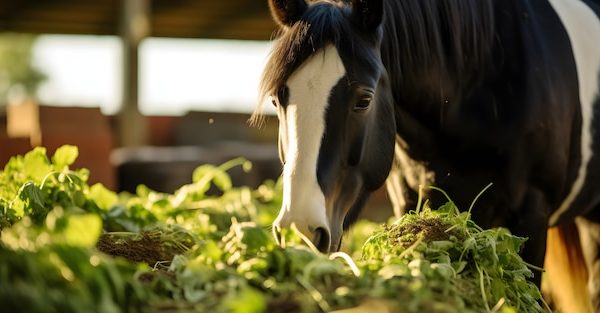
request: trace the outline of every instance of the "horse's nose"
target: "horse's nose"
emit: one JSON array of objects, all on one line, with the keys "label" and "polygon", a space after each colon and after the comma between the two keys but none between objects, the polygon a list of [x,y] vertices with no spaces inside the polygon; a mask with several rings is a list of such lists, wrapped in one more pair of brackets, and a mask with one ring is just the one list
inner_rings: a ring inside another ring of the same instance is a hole
[{"label": "horse's nose", "polygon": [[282,236],[282,228],[290,228],[292,223],[296,226],[297,230],[299,231],[310,240],[318,250],[324,253],[330,252],[331,235],[326,225],[322,225],[316,226],[284,221],[286,220],[279,218],[273,223],[273,234],[277,243],[280,245],[284,244]]}]

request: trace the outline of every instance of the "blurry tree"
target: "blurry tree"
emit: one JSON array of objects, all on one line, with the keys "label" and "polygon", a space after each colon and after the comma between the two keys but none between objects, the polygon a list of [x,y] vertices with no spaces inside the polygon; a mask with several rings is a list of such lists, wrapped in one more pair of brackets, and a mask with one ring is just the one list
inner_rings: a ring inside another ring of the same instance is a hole
[{"label": "blurry tree", "polygon": [[30,34],[0,33],[0,111],[4,111],[2,107],[13,97],[22,98],[35,97],[39,85],[46,79],[46,75],[34,67],[32,63],[32,50],[36,37]]}]

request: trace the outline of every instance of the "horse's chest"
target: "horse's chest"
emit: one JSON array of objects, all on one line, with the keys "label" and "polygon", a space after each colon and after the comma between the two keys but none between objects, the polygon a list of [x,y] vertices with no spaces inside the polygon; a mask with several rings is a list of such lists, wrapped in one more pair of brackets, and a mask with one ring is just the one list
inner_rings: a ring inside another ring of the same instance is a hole
[{"label": "horse's chest", "polygon": [[[514,205],[510,199],[516,199],[522,196],[520,190],[507,188],[506,182],[523,179],[514,174],[510,164],[502,155],[488,151],[479,150],[479,153],[459,148],[453,149],[446,147],[440,142],[437,149],[426,148],[415,144],[411,147],[399,137],[397,142],[395,158],[395,165],[402,175],[405,189],[404,193],[406,206],[410,209],[415,206],[420,187],[434,186],[442,189],[461,210],[466,210],[478,193],[490,183],[494,183],[493,192],[494,196],[483,200],[481,211],[488,212],[482,217],[478,217],[478,222],[488,226],[505,224],[505,220],[497,220],[498,217],[505,217]],[[443,204],[447,200],[443,194],[436,191],[424,189],[428,194],[428,198],[432,207]],[[437,152],[431,153],[423,153],[420,149]],[[520,184],[514,184],[515,188]]]}]

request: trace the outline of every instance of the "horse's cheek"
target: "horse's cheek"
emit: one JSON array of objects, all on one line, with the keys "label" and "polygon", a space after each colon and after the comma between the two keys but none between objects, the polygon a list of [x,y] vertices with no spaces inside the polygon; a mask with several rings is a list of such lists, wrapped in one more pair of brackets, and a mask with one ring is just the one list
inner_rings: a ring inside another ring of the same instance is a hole
[{"label": "horse's cheek", "polygon": [[382,110],[376,115],[377,121],[371,124],[375,125],[366,138],[367,142],[364,153],[364,160],[365,164],[364,168],[365,174],[365,188],[368,190],[375,190],[382,186],[387,178],[391,168],[394,156],[395,137],[396,135],[394,115],[386,110]]}]

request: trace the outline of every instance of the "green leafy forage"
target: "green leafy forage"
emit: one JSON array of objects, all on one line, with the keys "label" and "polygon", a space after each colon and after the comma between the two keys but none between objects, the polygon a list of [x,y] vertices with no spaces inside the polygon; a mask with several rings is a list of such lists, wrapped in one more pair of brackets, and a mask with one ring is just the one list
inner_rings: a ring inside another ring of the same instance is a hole
[{"label": "green leafy forage", "polygon": [[[275,243],[269,227],[281,203],[281,183],[268,181],[255,190],[245,187],[233,187],[227,171],[236,165],[250,171],[251,165],[243,159],[235,159],[220,166],[204,165],[193,172],[191,184],[185,185],[172,194],[157,193],[141,185],[135,194],[116,194],[98,183],[90,187],[87,183],[88,171],[70,169],[78,154],[76,146],[64,146],[49,159],[44,148],[37,148],[25,155],[14,157],[0,174],[0,305],[9,312],[323,312],[347,309],[360,312],[545,312],[539,290],[526,280],[533,273],[517,254],[525,239],[514,236],[504,229],[482,230],[470,220],[469,213],[460,213],[451,201],[437,210],[424,207],[382,227],[362,220],[351,231],[345,240],[346,253],[321,254],[298,232],[291,230],[284,232],[281,246]],[[217,195],[207,194],[212,185],[221,192]]]}]

